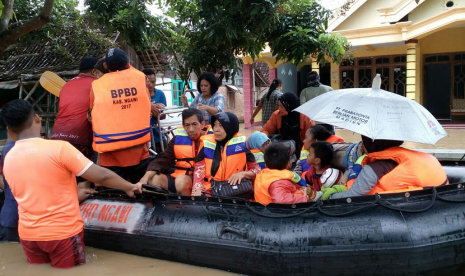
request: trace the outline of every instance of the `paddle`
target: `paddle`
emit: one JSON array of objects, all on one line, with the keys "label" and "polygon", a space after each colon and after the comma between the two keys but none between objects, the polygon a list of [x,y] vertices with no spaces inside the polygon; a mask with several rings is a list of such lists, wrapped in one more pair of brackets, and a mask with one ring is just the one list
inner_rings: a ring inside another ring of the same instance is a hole
[{"label": "paddle", "polygon": [[59,97],[61,89],[66,82],[66,81],[56,74],[50,71],[45,71],[41,76],[39,81],[43,88],[47,90],[49,92],[58,97]]}]

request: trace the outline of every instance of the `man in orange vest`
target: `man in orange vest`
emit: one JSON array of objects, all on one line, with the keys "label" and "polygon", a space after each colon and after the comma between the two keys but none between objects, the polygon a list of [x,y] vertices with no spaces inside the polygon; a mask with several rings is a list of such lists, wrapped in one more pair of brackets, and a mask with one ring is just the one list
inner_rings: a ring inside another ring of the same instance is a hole
[{"label": "man in orange vest", "polygon": [[146,86],[146,76],[141,72],[128,64],[128,57],[125,52],[119,49],[111,49],[106,53],[104,65],[110,72],[93,82],[90,97],[90,103],[93,132],[93,149],[100,154],[99,159],[99,164],[113,171],[122,177],[136,183],[145,173],[149,160],[149,153],[147,144],[150,140],[150,126],[151,108],[150,93]]},{"label": "man in orange vest", "polygon": [[446,173],[436,158],[429,154],[406,149],[401,147],[403,141],[385,140],[373,140],[362,135],[362,140],[368,155],[363,158],[361,171],[354,182],[348,182],[347,191],[339,193],[332,188],[322,189],[324,193],[323,199],[331,198],[330,199],[350,197],[380,193],[392,193],[405,191],[422,189],[425,187],[444,185],[448,183],[447,177]]},{"label": "man in orange vest", "polygon": [[76,176],[81,176],[85,179],[112,188],[124,190],[128,196],[134,197],[134,192],[141,193],[141,185],[134,185],[126,181],[111,171],[94,164],[68,142],[57,140],[46,140],[41,138],[41,120],[29,102],[20,99],[9,102],[1,109],[1,116],[6,124],[8,133],[16,135],[17,141],[6,157],[4,167],[4,175],[11,189],[12,194],[17,201],[19,217],[18,228],[20,240],[29,263],[37,264],[48,263],[57,268],[68,268],[85,263],[84,240],[84,224],[79,207]]},{"label": "man in orange vest", "polygon": [[[152,161],[148,166],[146,174],[140,179],[139,183],[146,183],[152,185],[158,185],[174,193],[178,193],[184,195],[190,195],[192,190],[193,171],[195,158],[202,145],[201,139],[203,134],[203,129],[205,125],[202,113],[199,109],[190,108],[183,110],[182,114],[183,126],[175,130],[175,137],[169,143],[167,148]],[[168,171],[175,165],[175,171],[171,175]]]}]

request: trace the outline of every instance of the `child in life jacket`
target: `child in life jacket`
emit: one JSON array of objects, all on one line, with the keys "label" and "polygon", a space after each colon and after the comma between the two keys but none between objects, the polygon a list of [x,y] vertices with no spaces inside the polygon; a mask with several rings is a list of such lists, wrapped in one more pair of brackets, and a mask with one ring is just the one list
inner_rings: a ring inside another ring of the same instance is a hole
[{"label": "child in life jacket", "polygon": [[264,153],[266,149],[269,145],[271,141],[270,140],[264,133],[258,132],[253,132],[248,138],[246,142],[246,146],[251,152],[254,156],[257,163],[260,167],[261,169],[265,169]]},{"label": "child in life jacket", "polygon": [[310,187],[308,187],[303,179],[298,174],[288,170],[291,166],[289,149],[284,144],[280,143],[272,143],[266,150],[264,156],[266,168],[262,170],[256,175],[254,191],[255,200],[264,205],[271,203],[292,204],[306,202],[317,201],[323,194],[322,192],[316,193],[316,191]]},{"label": "child in life jacket", "polygon": [[338,169],[330,167],[330,163],[334,153],[333,147],[330,143],[323,141],[318,141],[311,144],[307,158],[307,162],[311,167],[303,176],[307,184],[317,191],[321,191],[323,187],[329,188],[339,183],[341,177],[341,173]]},{"label": "child in life jacket", "polygon": [[[301,175],[306,172],[311,166],[307,163],[307,158],[310,146],[313,142],[320,141],[325,141],[331,143],[340,143],[345,141],[341,137],[334,135],[321,125],[316,125],[308,128],[307,132],[306,132],[304,141],[303,142],[303,147],[301,151],[299,160],[296,165],[293,171]],[[348,144],[350,143],[345,143]]]}]

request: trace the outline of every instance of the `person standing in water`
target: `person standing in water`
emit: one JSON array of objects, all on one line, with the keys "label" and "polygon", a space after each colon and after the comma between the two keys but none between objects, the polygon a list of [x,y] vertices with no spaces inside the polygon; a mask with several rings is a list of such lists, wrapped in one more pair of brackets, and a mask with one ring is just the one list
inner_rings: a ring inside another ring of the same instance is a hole
[{"label": "person standing in water", "polygon": [[29,263],[34,264],[50,263],[55,268],[68,268],[85,263],[84,240],[84,223],[81,216],[78,199],[78,188],[75,176],[80,176],[89,181],[111,188],[120,189],[126,192],[127,196],[134,197],[135,192],[142,193],[142,185],[133,185],[109,170],[94,164],[68,142],[56,140],[46,140],[41,138],[40,133],[42,127],[40,118],[35,112],[31,104],[25,100],[17,99],[6,104],[2,109],[0,114],[7,126],[7,132],[16,136],[17,140],[15,145],[9,152],[5,159],[4,170],[5,177],[18,204],[19,221],[18,226],[19,237],[25,254]]},{"label": "person standing in water", "polygon": [[[0,211],[0,241],[15,242],[19,242],[18,229],[18,206],[16,201],[12,194],[11,190],[8,183],[5,179],[5,175],[2,176],[4,185],[3,188],[0,184],[0,189],[4,190],[5,198],[4,204]],[[17,139],[15,134],[11,133],[12,134],[8,134],[8,139],[5,145],[2,150],[1,161],[0,174],[3,174],[3,170],[5,158],[7,154],[13,147]]]},{"label": "person standing in water", "polygon": [[262,109],[262,126],[266,124],[271,116],[278,108],[278,101],[279,97],[284,93],[281,92],[282,86],[282,81],[276,78],[272,81],[268,93],[262,97],[259,104],[254,111],[251,120],[250,118],[250,122],[253,126],[255,117]]},{"label": "person standing in water", "polygon": [[[318,96],[334,90],[331,87],[320,83],[320,78],[319,74],[315,71],[310,71],[307,76],[307,88],[301,91],[300,98],[300,104],[302,105],[307,102]],[[315,124],[320,125],[324,127],[334,135],[335,133],[334,126],[315,121]]]},{"label": "person standing in water", "polygon": [[133,182],[137,182],[145,173],[149,160],[149,153],[147,144],[150,140],[150,128],[151,106],[150,93],[147,88],[145,74],[129,65],[129,58],[123,50],[112,48],[106,53],[104,65],[110,72],[93,82],[90,94],[90,102],[93,136],[93,149],[99,153],[99,164],[111,170],[120,176]]}]

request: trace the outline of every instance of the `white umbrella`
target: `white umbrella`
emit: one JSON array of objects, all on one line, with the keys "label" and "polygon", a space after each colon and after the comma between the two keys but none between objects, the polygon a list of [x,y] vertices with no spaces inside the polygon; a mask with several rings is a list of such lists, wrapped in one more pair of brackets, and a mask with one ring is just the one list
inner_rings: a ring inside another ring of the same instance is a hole
[{"label": "white umbrella", "polygon": [[439,140],[448,135],[447,133],[430,112],[422,106],[414,101],[405,97],[380,89],[381,79],[378,73],[373,82],[372,88],[367,88],[345,89],[328,92],[317,97],[302,105],[295,110],[308,116],[313,120],[337,126],[349,130],[353,131],[373,139],[382,139],[407,141],[431,144],[433,145]]}]

